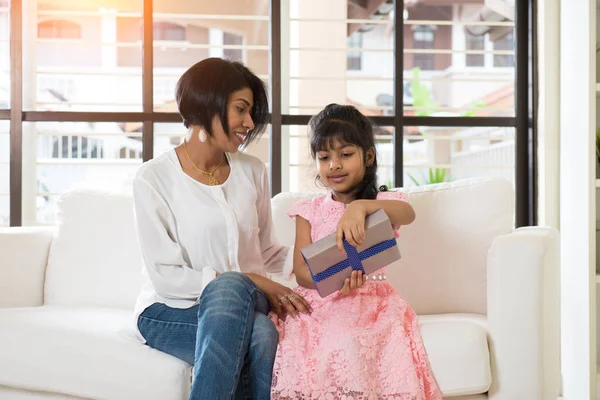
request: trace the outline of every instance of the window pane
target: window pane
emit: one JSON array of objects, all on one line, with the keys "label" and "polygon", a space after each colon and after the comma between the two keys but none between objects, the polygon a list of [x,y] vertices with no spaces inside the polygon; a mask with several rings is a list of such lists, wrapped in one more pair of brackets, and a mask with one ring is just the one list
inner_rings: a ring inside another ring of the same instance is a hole
[{"label": "window pane", "polygon": [[30,10],[25,2],[23,14],[26,19],[25,26],[32,25],[31,29],[24,29],[24,59],[30,61],[24,64],[24,84],[23,89],[25,110],[76,111],[141,111],[142,90],[141,85],[141,40],[138,27],[132,31],[122,23],[133,15],[135,20],[141,19],[141,0],[117,3],[105,0],[92,2],[38,1],[35,10]]},{"label": "window pane", "polygon": [[511,33],[514,28],[514,10],[507,13],[508,7],[494,9],[495,3],[478,0],[467,3],[456,0],[444,2],[442,6],[419,2],[407,3],[404,18],[404,115],[412,116],[514,116],[514,40]]},{"label": "window pane", "polygon": [[38,39],[82,39],[81,26],[73,21],[63,20],[55,19],[57,20],[47,20],[38,23]]},{"label": "window pane", "polygon": [[389,115],[393,108],[394,78],[393,29],[393,1],[378,2],[378,8],[368,13],[354,1],[342,0],[321,1],[317,0],[291,0],[282,3],[282,112],[286,114],[315,114],[329,103],[352,104],[369,115]]},{"label": "window pane", "polygon": [[10,43],[9,4],[8,0],[0,0],[0,109],[5,109],[9,108],[10,100],[10,61],[9,57],[10,51]]},{"label": "window pane", "polygon": [[23,225],[53,224],[56,201],[59,195],[66,190],[81,187],[90,187],[98,189],[120,191],[129,189],[136,171],[142,161],[142,150],[141,131],[131,132],[126,130],[132,123],[62,122],[40,122],[36,123],[24,123],[23,134],[23,147],[33,154],[23,157]]},{"label": "window pane", "polygon": [[[514,51],[515,45],[514,40],[514,36],[512,32],[510,32],[503,37],[494,42],[494,50],[507,52]],[[508,54],[499,54],[494,56],[494,67],[514,67],[515,58],[514,55]]]},{"label": "window pane", "polygon": [[[182,143],[188,132],[182,123],[154,123],[154,156],[156,157]],[[269,125],[263,136],[254,143],[247,147],[244,152],[255,156],[262,160],[269,167],[270,150],[269,145],[271,126]],[[127,128],[134,130],[141,129],[141,123],[133,123]]]},{"label": "window pane", "polygon": [[154,36],[154,107],[156,111],[176,111],[175,99],[174,95],[176,83],[182,73],[194,64],[209,57],[220,57],[243,62],[268,84],[269,78],[269,2],[255,0],[242,2],[231,0],[222,1],[172,2],[154,0],[154,28],[156,33],[157,25],[172,27],[169,33]]},{"label": "window pane", "polygon": [[10,122],[5,120],[0,122],[0,227],[5,226],[9,226],[10,220],[10,169],[9,171],[10,163],[10,136],[9,132]]},{"label": "window pane", "polygon": [[[282,156],[282,191],[299,192],[321,192],[327,189],[316,180],[317,172],[315,161],[311,159],[308,137],[308,130],[306,126],[284,126],[282,132],[282,146],[284,150]],[[376,146],[378,166],[378,185],[385,185],[392,187],[394,178],[393,127],[376,127]]]},{"label": "window pane", "polygon": [[[468,33],[466,35],[466,50],[474,50],[483,51],[485,48],[485,35],[474,36]],[[466,67],[485,67],[485,58],[484,54],[466,54]]]},{"label": "window pane", "polygon": [[404,186],[423,185],[473,177],[504,177],[514,184],[514,174],[515,132],[514,128],[502,127],[484,127],[468,128],[446,127],[405,127],[404,140]]}]

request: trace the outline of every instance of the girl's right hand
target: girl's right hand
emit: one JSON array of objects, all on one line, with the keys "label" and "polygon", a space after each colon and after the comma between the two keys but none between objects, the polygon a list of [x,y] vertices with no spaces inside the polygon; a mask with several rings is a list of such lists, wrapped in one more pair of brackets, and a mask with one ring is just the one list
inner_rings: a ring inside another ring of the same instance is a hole
[{"label": "girl's right hand", "polygon": [[310,314],[310,307],[307,301],[302,296],[285,286],[259,275],[252,274],[251,278],[262,292],[265,294],[270,304],[272,310],[277,314],[279,318],[284,319],[286,313],[291,315],[295,318],[299,313]]},{"label": "girl's right hand", "polygon": [[366,275],[363,274],[362,271],[353,271],[350,278],[345,279],[343,288],[341,290],[342,294],[346,295],[355,290],[361,287],[366,281]]}]

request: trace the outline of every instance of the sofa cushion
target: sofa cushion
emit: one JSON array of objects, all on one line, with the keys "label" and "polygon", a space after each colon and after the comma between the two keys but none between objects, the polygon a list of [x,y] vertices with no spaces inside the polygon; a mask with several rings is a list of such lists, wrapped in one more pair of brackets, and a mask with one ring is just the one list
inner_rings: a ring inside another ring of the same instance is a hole
[{"label": "sofa cushion", "polygon": [[131,311],[106,308],[68,308],[60,306],[44,306],[33,308],[0,309],[0,385],[32,390],[54,392],[93,399],[129,400],[134,399],[179,400],[188,398],[192,367],[182,361],[153,349],[129,338],[125,332],[132,323]]},{"label": "sofa cushion", "polygon": [[422,338],[425,346],[432,371],[445,398],[457,396],[472,395],[484,393],[489,390],[492,380],[489,349],[487,339],[486,321],[484,317],[465,314],[449,314],[445,315],[432,315],[419,317],[419,325]]},{"label": "sofa cushion", "polygon": [[57,233],[50,250],[46,275],[44,303],[58,305],[80,305],[124,307],[132,310],[141,287],[142,258],[135,228],[132,196],[128,194],[120,194],[84,189],[77,189],[63,194],[58,201],[57,210]]},{"label": "sofa cushion", "polygon": [[[514,228],[514,192],[511,182],[496,178],[474,178],[433,185],[400,189],[408,194],[416,213],[416,221],[400,229],[399,246],[403,258],[388,268],[388,279],[419,314],[473,313],[485,315],[487,308],[486,286],[487,266],[487,254],[493,240],[498,236],[509,233]],[[273,198],[272,203],[276,237],[284,244],[293,245],[295,230],[293,221],[287,217],[287,211],[295,201],[314,196],[308,193],[282,193]]]},{"label": "sofa cushion", "polygon": [[[191,367],[175,358],[152,349],[130,338],[131,313],[123,310],[106,308],[70,308],[59,306],[45,306],[34,308],[0,309],[0,371],[0,385],[32,390],[55,392],[88,398],[133,399],[187,399],[191,375]],[[420,328],[433,372],[445,397],[483,393],[488,390],[491,380],[489,356],[484,319],[476,316],[458,315],[420,317]]]}]

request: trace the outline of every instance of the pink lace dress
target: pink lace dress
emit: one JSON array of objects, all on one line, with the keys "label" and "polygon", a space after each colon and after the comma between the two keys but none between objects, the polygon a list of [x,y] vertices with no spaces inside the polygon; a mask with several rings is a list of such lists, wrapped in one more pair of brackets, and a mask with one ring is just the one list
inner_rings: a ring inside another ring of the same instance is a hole
[{"label": "pink lace dress", "polygon": [[[294,290],[301,295],[310,303],[313,310],[311,315],[302,315],[295,319],[289,317],[284,321],[274,318],[280,337],[273,373],[271,400],[312,399],[343,400],[441,400],[442,396],[429,366],[426,352],[419,332],[417,316],[410,306],[386,280],[373,280],[369,279],[361,288],[346,296],[336,292],[323,299],[315,290],[298,287]],[[336,231],[337,224],[345,210],[345,204],[333,200],[330,194],[309,200],[297,202],[289,211],[290,217],[301,216],[310,222],[313,242]],[[379,192],[378,199],[408,201],[401,192]],[[386,273],[385,268],[376,273],[377,277]],[[394,226],[397,235],[399,227]]]}]

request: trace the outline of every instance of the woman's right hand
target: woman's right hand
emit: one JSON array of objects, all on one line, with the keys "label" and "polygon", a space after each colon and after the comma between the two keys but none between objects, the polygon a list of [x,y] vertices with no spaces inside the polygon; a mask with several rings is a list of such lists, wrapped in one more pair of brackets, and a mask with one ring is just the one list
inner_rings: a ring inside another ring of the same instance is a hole
[{"label": "woman's right hand", "polygon": [[289,288],[265,277],[258,275],[252,274],[251,278],[262,292],[265,294],[271,306],[271,308],[279,317],[283,319],[286,313],[291,315],[295,318],[299,313],[310,314],[310,307],[307,301],[300,295]]}]

